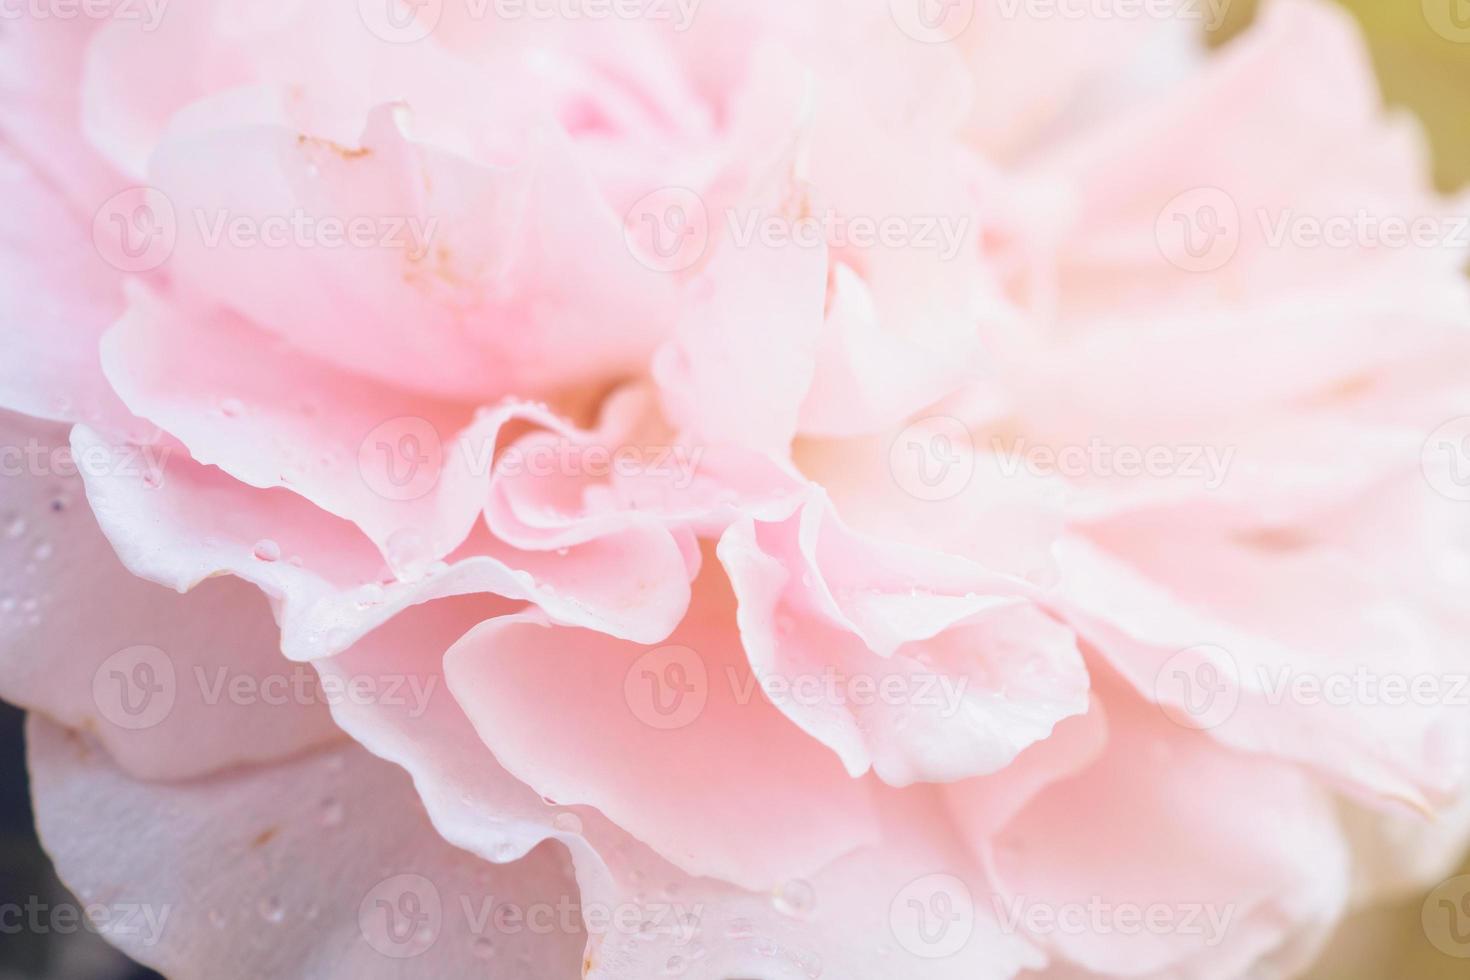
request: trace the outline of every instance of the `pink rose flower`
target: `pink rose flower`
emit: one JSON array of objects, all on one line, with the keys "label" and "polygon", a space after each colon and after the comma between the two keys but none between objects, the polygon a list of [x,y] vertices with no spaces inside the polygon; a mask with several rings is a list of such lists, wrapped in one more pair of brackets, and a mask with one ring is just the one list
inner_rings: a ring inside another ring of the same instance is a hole
[{"label": "pink rose flower", "polygon": [[172,977],[893,978],[1292,977],[1311,963],[1351,905],[1437,882],[1470,836],[1465,586],[1470,579],[1470,302],[1456,202],[1432,193],[1419,131],[1385,112],[1355,28],[1323,0],[1275,0],[1246,36],[1206,53],[1197,4],[1091,5],[855,0],[632,0],[628,2],[111,0],[68,17],[36,4],[0,32],[1,291],[7,345],[0,381],[6,486],[0,695],[26,708],[33,797],[43,843],[95,920],[128,905],[149,914],[99,927],[120,949]]}]

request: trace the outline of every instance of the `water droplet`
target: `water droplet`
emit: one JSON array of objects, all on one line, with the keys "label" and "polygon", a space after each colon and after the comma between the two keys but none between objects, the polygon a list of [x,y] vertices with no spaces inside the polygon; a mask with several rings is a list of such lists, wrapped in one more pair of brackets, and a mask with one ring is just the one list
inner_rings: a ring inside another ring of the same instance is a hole
[{"label": "water droplet", "polygon": [[475,958],[482,960],[487,960],[492,958],[496,955],[496,950],[493,944],[488,938],[482,937],[477,937],[472,944],[472,951]]},{"label": "water droplet", "polygon": [[370,583],[360,588],[355,603],[357,609],[364,610],[374,607],[383,601],[385,593],[381,586],[375,583]]},{"label": "water droplet", "polygon": [[244,411],[244,406],[238,399],[232,398],[226,398],[221,402],[220,407],[222,413],[229,418],[238,418]]},{"label": "water droplet", "polygon": [[809,882],[801,879],[793,879],[779,886],[773,894],[772,902],[777,911],[794,918],[805,918],[811,915],[815,907],[816,900],[814,888]]},{"label": "water droplet", "polygon": [[763,956],[770,957],[775,956],[779,950],[779,946],[773,939],[767,938],[760,938],[755,945],[756,952]]},{"label": "water droplet", "polygon": [[755,934],[755,924],[748,918],[737,918],[732,920],[726,925],[725,935],[732,940],[748,939]]},{"label": "water droplet", "polygon": [[341,826],[345,819],[345,807],[335,799],[329,798],[322,803],[320,813],[320,822],[323,827],[332,828]]},{"label": "water droplet", "polygon": [[32,553],[36,561],[44,561],[50,558],[54,552],[53,546],[48,542],[42,542],[37,544]]},{"label": "water droplet", "polygon": [[570,812],[560,812],[553,819],[553,823],[556,828],[565,832],[574,833],[581,833],[583,829],[582,819],[577,814]]},{"label": "water droplet", "polygon": [[253,554],[256,559],[266,562],[275,562],[281,558],[281,549],[278,543],[270,539],[263,539],[254,544]]},{"label": "water droplet", "polygon": [[421,532],[411,528],[401,528],[391,533],[386,542],[386,555],[393,567],[408,578],[416,578],[422,574],[431,559],[431,551],[428,541]]},{"label": "water droplet", "polygon": [[22,611],[28,613],[33,613],[37,611],[39,607],[39,601],[34,595],[23,599],[20,604]]},{"label": "water droplet", "polygon": [[682,955],[674,954],[668,958],[665,964],[664,969],[665,974],[672,975],[682,974],[685,970],[687,966],[687,960]]},{"label": "water droplet", "polygon": [[556,553],[558,556],[565,557],[570,554],[570,548],[564,547],[556,549]]},{"label": "water droplet", "polygon": [[6,521],[4,532],[6,538],[12,540],[17,539],[24,535],[27,529],[27,524],[25,520],[18,516],[13,516]]},{"label": "water droplet", "polygon": [[278,897],[268,897],[261,900],[258,905],[259,914],[264,921],[271,924],[281,924],[285,918],[285,906]]},{"label": "water droplet", "polygon": [[820,958],[816,954],[808,952],[798,952],[793,957],[806,976],[811,980],[817,980],[823,972],[823,964]]}]

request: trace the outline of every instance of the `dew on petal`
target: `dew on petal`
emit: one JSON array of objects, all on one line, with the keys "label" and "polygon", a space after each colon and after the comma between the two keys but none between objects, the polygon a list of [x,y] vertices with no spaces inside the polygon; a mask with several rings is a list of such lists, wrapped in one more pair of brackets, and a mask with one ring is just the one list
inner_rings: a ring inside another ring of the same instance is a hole
[{"label": "dew on petal", "polygon": [[281,558],[281,549],[278,543],[270,539],[263,539],[255,543],[252,554],[256,559],[266,562],[275,562]]},{"label": "dew on petal", "polygon": [[345,809],[341,802],[335,799],[329,798],[322,803],[319,815],[321,826],[328,828],[335,828],[341,826],[345,820]]},{"label": "dew on petal", "polygon": [[801,879],[793,879],[779,886],[773,894],[772,902],[776,910],[787,916],[800,919],[809,917],[814,910],[816,901],[814,887],[808,882]]},{"label": "dew on petal", "polygon": [[286,913],[285,906],[279,898],[273,896],[262,899],[258,905],[258,912],[264,921],[271,924],[279,924],[284,921]]}]

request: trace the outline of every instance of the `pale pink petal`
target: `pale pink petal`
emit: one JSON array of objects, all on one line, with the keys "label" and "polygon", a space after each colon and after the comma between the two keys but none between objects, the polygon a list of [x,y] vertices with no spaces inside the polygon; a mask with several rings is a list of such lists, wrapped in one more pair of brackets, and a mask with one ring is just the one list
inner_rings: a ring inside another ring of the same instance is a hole
[{"label": "pale pink petal", "polygon": [[[496,867],[442,841],[430,825],[409,781],[399,770],[355,748],[313,754],[288,762],[175,784],[136,782],[116,769],[99,746],[77,733],[34,717],[26,733],[39,832],[61,875],[87,905],[112,915],[105,936],[136,959],[174,977],[350,976],[370,978],[412,975],[468,976],[480,973],[491,956],[533,976],[568,977],[579,974],[584,938],[576,913],[579,892],[562,853],[550,844],[512,865]],[[501,907],[508,904],[519,913],[511,920]]]},{"label": "pale pink petal", "polygon": [[678,543],[667,534],[610,536],[558,555],[521,552],[476,533],[464,550],[429,566],[413,581],[396,580],[369,541],[355,529],[285,490],[252,488],[178,453],[167,458],[163,474],[151,479],[123,468],[138,450],[114,445],[79,427],[74,436],[75,452],[100,464],[85,473],[91,505],[125,565],[136,574],[183,592],[220,573],[235,575],[256,585],[274,601],[281,627],[283,651],[293,659],[312,659],[338,652],[411,606],[453,596],[486,593],[540,603],[555,620],[654,643],[670,633],[687,605],[689,592],[686,559]]},{"label": "pale pink petal", "polygon": [[[0,413],[0,442],[22,453],[8,460],[24,468],[5,477],[9,486],[0,533],[0,683],[6,699],[97,737],[125,770],[145,778],[184,778],[246,762],[279,758],[338,735],[315,691],[315,675],[280,656],[278,630],[264,597],[243,583],[215,579],[184,596],[133,576],[118,561],[90,511],[76,467],[96,465],[97,457],[72,459],[64,427]],[[115,462],[143,470],[152,464],[141,452]]]},{"label": "pale pink petal", "polygon": [[[572,157],[564,137],[548,131],[532,134],[517,166],[487,168],[405,137],[412,111],[386,104],[373,111],[355,145],[346,146],[281,127],[249,126],[177,134],[160,144],[150,169],[150,181],[171,199],[181,219],[170,271],[190,287],[314,357],[434,397],[492,401],[505,395],[544,396],[576,383],[618,377],[636,369],[672,327],[669,280],[639,264],[625,243],[619,220]],[[236,234],[239,224],[285,236],[278,248]],[[299,218],[303,232],[281,223]]]},{"label": "pale pink petal", "polygon": [[[663,648],[641,647],[589,632],[553,627],[538,615],[508,617],[483,624],[455,645],[446,658],[447,681],[484,742],[506,768],[540,793],[561,803],[593,805],[681,869],[760,889],[809,873],[842,854],[873,840],[875,826],[869,784],[849,779],[837,761],[783,717],[761,694],[733,631],[734,603],[719,567],[705,566],[690,613]],[[693,796],[705,801],[699,821],[690,821],[687,803]],[[678,772],[677,786],[665,777]]]},{"label": "pale pink petal", "polygon": [[1379,491],[1281,523],[1240,520],[1240,512],[1205,501],[1099,521],[1058,546],[1063,581],[1058,600],[1068,617],[1142,694],[1165,704],[1184,725],[1205,729],[1228,745],[1287,757],[1318,769],[1359,794],[1426,806],[1440,800],[1470,772],[1470,740],[1443,680],[1466,621],[1440,571],[1425,571],[1424,557],[1438,553],[1453,568],[1452,540],[1464,556],[1464,519],[1424,522],[1425,535],[1445,535],[1439,544],[1420,544],[1404,534],[1433,493],[1415,475],[1401,499]]},{"label": "pale pink petal", "polygon": [[900,549],[851,533],[818,501],[782,523],[736,525],[724,536],[718,549],[739,598],[741,635],[752,669],[775,704],[804,730],[833,749],[855,777],[871,768],[887,783],[902,786],[917,781],[948,781],[993,772],[1011,763],[1024,748],[1050,735],[1059,720],[1086,711],[1088,678],[1071,631],[1051,618],[1027,597],[1025,587],[943,554]]},{"label": "pale pink petal", "polygon": [[132,432],[143,428],[122,405],[103,376],[97,351],[98,339],[123,309],[121,275],[107,264],[91,240],[91,213],[83,214],[47,183],[49,174],[33,168],[10,144],[0,141],[0,193],[11,203],[0,222],[0,314],[6,326],[6,354],[0,366],[0,406],[42,418],[110,426]]},{"label": "pale pink petal", "polygon": [[[806,979],[814,971],[861,980],[884,980],[895,975],[931,980],[1011,977],[1021,965],[1038,966],[1042,960],[1017,936],[999,932],[984,874],[955,841],[940,802],[923,792],[875,794],[882,842],[842,857],[804,879],[794,875],[772,890],[745,891],[709,878],[692,877],[663,859],[592,806],[556,803],[543,798],[505,771],[481,741],[455,699],[437,696],[423,699],[421,713],[410,701],[341,701],[332,705],[337,722],[376,753],[408,768],[438,830],[449,840],[497,863],[514,860],[548,838],[566,844],[575,859],[585,907],[601,918],[588,921],[587,976],[601,980],[639,980],[672,968],[698,974]],[[479,610],[442,602],[409,613],[339,657],[315,662],[324,677],[380,676],[404,668],[411,689],[442,692],[444,679],[437,658],[419,656],[405,669],[402,647],[451,635]],[[954,950],[932,947],[932,922],[921,923],[908,901],[936,901],[946,897],[969,902],[949,939]]]},{"label": "pale pink petal", "polygon": [[[1309,962],[1343,907],[1347,885],[1348,857],[1329,796],[1295,768],[1224,749],[1204,735],[1181,729],[1130,693],[1106,693],[1108,743],[1103,755],[1079,774],[1043,788],[997,836],[973,835],[972,846],[993,866],[1000,892],[996,912],[1003,926],[1016,924],[1057,955],[1100,974],[1163,978],[1288,977]],[[963,783],[948,788],[959,825],[966,829],[967,792],[984,793],[982,781],[973,791]],[[1165,925],[1142,926],[1164,916]]]}]

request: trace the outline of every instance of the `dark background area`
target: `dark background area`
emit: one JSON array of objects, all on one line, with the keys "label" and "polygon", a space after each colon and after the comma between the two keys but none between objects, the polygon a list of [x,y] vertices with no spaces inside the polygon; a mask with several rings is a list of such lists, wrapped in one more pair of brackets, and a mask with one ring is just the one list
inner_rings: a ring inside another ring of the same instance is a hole
[{"label": "dark background area", "polygon": [[[12,903],[23,905],[33,899],[55,906],[74,901],[55,876],[35,834],[28,796],[23,735],[24,713],[0,701],[0,906]],[[0,980],[158,980],[158,973],[136,966],[93,934],[83,931],[66,934],[37,933],[23,927],[17,934],[0,933]],[[11,915],[8,928],[15,928],[15,918]]]}]

